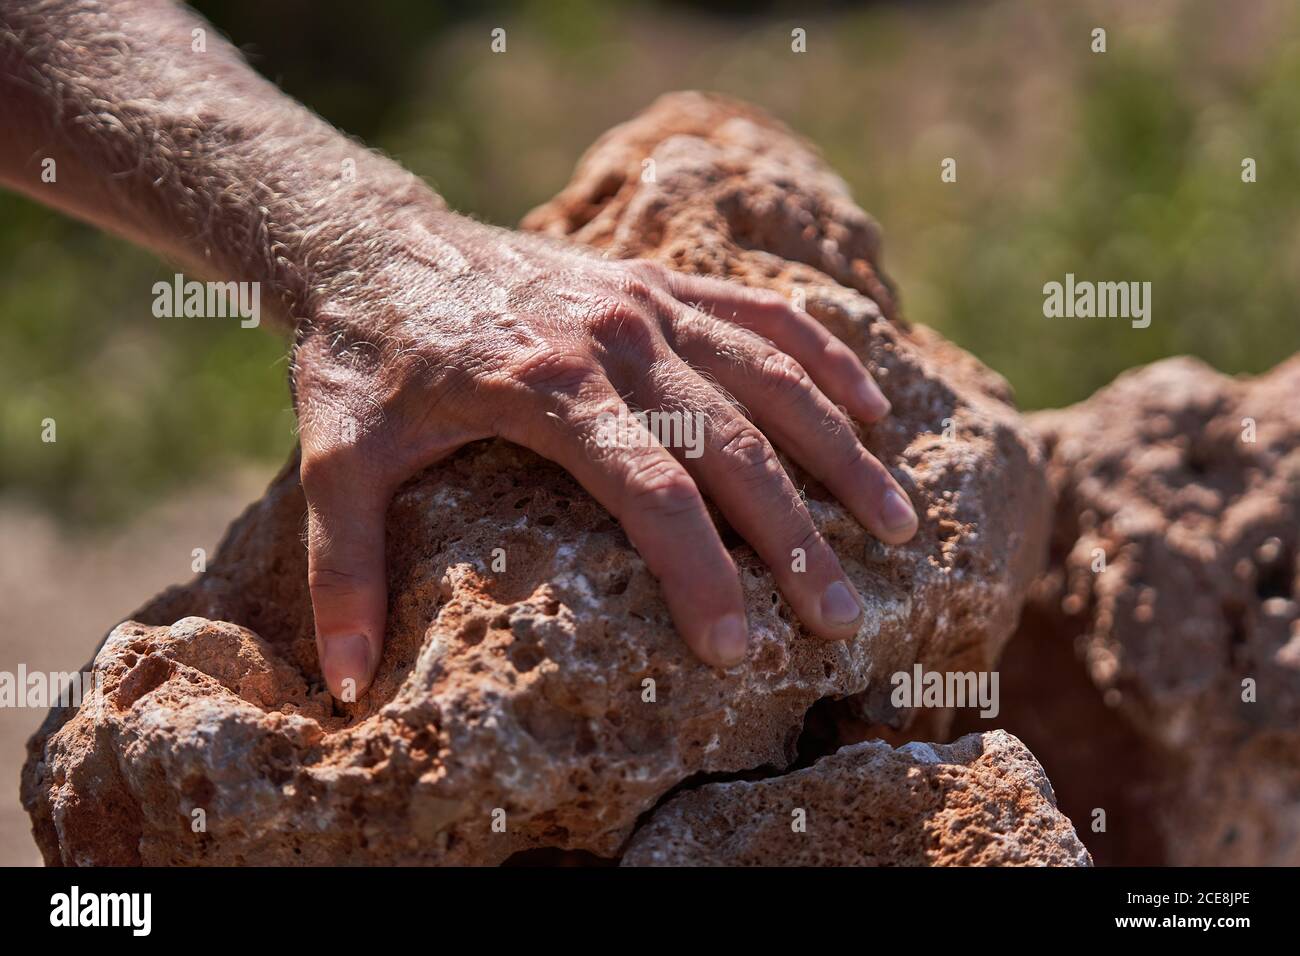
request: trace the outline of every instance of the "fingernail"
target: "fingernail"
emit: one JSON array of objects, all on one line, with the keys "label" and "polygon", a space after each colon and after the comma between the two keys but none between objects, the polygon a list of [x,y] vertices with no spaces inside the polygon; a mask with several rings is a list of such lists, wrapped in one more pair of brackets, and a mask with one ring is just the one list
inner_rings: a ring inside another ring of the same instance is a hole
[{"label": "fingernail", "polygon": [[885,494],[881,512],[881,520],[884,527],[891,532],[901,532],[914,527],[918,519],[910,503],[896,490],[890,489]]},{"label": "fingernail", "polygon": [[859,384],[857,390],[859,401],[863,408],[868,411],[872,420],[882,418],[890,412],[892,405],[872,379],[864,379]]},{"label": "fingernail", "polygon": [[709,637],[710,645],[717,660],[725,667],[733,666],[743,660],[746,654],[748,641],[745,619],[741,615],[732,614],[723,617],[713,624]]},{"label": "fingernail", "polygon": [[860,605],[849,586],[841,581],[836,581],[827,587],[822,596],[820,604],[822,618],[827,623],[833,625],[844,625],[854,622],[861,616],[862,610]]},{"label": "fingernail", "polygon": [[368,684],[370,679],[369,656],[369,643],[363,635],[356,634],[323,639],[321,667],[327,684],[333,694],[340,699],[349,702],[355,701]]}]

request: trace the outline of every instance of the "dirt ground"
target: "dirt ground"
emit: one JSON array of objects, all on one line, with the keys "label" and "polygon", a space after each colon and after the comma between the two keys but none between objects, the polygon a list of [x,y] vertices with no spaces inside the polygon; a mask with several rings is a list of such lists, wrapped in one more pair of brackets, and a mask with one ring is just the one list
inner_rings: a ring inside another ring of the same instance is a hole
[{"label": "dirt ground", "polygon": [[[226,526],[245,506],[259,496],[274,472],[241,470],[159,504],[116,532],[90,537],[68,533],[49,517],[0,498],[0,645],[0,669],[15,675],[21,662],[29,672],[76,671],[84,665],[103,634],[165,586],[191,578],[192,549],[202,547],[211,558]],[[19,803],[18,784],[27,739],[45,717],[44,709],[0,707],[0,866],[40,865],[41,857],[31,837],[28,818]]]}]

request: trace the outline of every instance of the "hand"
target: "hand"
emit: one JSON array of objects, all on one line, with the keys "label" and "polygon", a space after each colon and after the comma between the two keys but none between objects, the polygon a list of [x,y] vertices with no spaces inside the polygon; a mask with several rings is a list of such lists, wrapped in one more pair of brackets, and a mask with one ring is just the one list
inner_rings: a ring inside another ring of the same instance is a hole
[{"label": "hand", "polygon": [[[427,185],[386,158],[362,149],[253,73],[233,48],[214,37],[206,57],[189,56],[190,36],[203,22],[168,0],[106,0],[93,4],[7,0],[0,9],[0,125],[13,142],[0,151],[0,181],[164,252],[202,273],[261,282],[284,317],[297,316],[293,379],[303,455],[301,476],[309,507],[309,577],[322,670],[332,692],[343,697],[368,687],[382,649],[386,609],[384,529],[388,502],[401,481],[468,442],[498,435],[559,463],[617,518],[661,585],[678,630],[700,658],[719,667],[737,663],[747,648],[745,613],[737,572],[702,503],[705,492],[765,561],[806,628],[827,639],[854,635],[862,614],[858,598],[772,451],[764,432],[827,487],[880,539],[898,544],[915,534],[916,514],[888,472],[859,443],[843,410],[867,422],[886,414],[889,405],[851,351],[776,295],[668,272],[648,262],[605,261],[588,250],[487,227],[448,213]],[[625,404],[704,422],[697,447],[665,449],[638,424],[609,433]],[[34,157],[58,157],[59,189],[41,181]],[[806,569],[794,571],[795,548],[805,551]]]},{"label": "hand", "polygon": [[[918,520],[904,492],[884,467],[862,447],[844,410],[867,422],[887,414],[889,404],[851,350],[778,295],[716,280],[678,275],[650,262],[605,260],[579,248],[488,227],[438,211],[421,211],[366,243],[365,269],[356,269],[354,284],[321,301],[300,331],[293,369],[303,448],[301,478],[309,505],[309,579],[322,669],[331,691],[340,697],[349,676],[358,694],[368,685],[381,654],[386,608],[384,525],[388,502],[401,481],[468,442],[499,435],[565,467],[618,520],[662,587],[678,631],[701,660],[721,668],[740,662],[747,649],[747,626],[738,573],[700,497],[706,493],[767,564],[804,626],[825,639],[854,635],[862,617],[861,601],[774,454],[766,434],[841,500],[864,526],[887,543],[901,543],[914,535]],[[699,446],[668,449],[650,439],[636,420],[623,432],[608,426],[629,408],[676,411],[704,425]],[[806,552],[806,570],[792,570],[795,548]],[[753,414],[753,424],[727,396]]]}]

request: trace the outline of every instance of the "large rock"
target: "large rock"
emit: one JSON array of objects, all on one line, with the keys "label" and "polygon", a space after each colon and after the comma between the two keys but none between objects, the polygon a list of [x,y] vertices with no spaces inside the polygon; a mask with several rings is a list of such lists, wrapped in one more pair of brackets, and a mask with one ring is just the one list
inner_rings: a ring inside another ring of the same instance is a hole
[{"label": "large rock", "polygon": [[[1297,573],[1300,527],[1300,367],[1299,356],[1256,379],[1232,379],[1192,359],[1171,359],[1128,373],[1080,405],[1032,417],[1050,448],[1049,476],[1058,500],[1050,571],[1035,588],[1022,628],[1002,665],[1003,719],[1039,756],[1100,863],[1212,865],[1300,864],[1300,578]],[[1092,832],[1096,810],[1105,810],[1105,831]]]},{"label": "large rock", "polygon": [[1088,866],[1092,861],[1069,821],[1057,808],[1053,790],[1037,760],[1018,739],[1002,731],[966,735],[948,746],[914,742],[895,749],[879,739],[848,746],[805,769],[764,780],[712,783],[673,797],[635,833],[621,862],[625,866],[1008,866],[1025,865]]},{"label": "large rock", "polygon": [[[1045,551],[1048,504],[1037,443],[1016,416],[1003,380],[929,331],[900,324],[880,270],[876,229],[807,145],[753,110],[699,95],[678,95],[604,137],[582,161],[573,184],[526,223],[603,249],[807,294],[808,308],[871,363],[895,411],[863,439],[894,471],[919,508],[920,531],[907,546],[887,547],[872,538],[817,485],[807,482],[809,510],[868,604],[861,631],[846,644],[806,637],[750,548],[735,543],[753,637],[748,659],[725,672],[704,667],[675,635],[658,587],[615,523],[564,472],[527,452],[493,441],[473,445],[403,486],[388,512],[389,623],[384,656],[372,689],[356,704],[335,704],[319,686],[301,533],[305,508],[293,461],[233,526],[206,574],[159,597],[110,634],[94,662],[105,681],[102,697],[77,713],[54,712],[31,743],[22,792],[46,859],[66,863],[497,863],[524,849],[553,847],[613,856],[660,797],[694,776],[788,767],[796,755],[806,712],[818,700],[841,698],[855,720],[905,736],[944,734],[949,713],[893,709],[888,676],[919,662],[930,670],[984,670],[993,666]],[[508,572],[489,570],[496,548],[506,550]],[[643,158],[654,160],[654,182],[642,179]]]}]

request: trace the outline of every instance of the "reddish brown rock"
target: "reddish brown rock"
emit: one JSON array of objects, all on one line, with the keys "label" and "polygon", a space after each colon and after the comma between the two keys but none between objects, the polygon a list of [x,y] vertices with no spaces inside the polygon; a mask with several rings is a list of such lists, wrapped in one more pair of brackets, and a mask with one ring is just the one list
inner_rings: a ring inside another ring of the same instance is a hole
[{"label": "reddish brown rock", "polygon": [[[657,257],[680,269],[712,272],[807,295],[808,309],[846,339],[875,369],[895,413],[863,437],[919,505],[921,530],[906,547],[883,547],[818,486],[806,483],[810,511],[868,603],[863,626],[853,642],[827,644],[804,635],[750,548],[735,544],[754,639],[747,661],[725,672],[702,666],[675,635],[657,586],[613,520],[558,468],[522,450],[494,442],[475,444],[403,486],[388,512],[389,624],[384,657],[371,691],[353,705],[334,704],[319,688],[301,535],[304,505],[293,461],[233,527],[207,573],[153,601],[111,635],[95,662],[105,679],[104,706],[52,716],[31,743],[22,792],[47,861],[70,863],[497,863],[524,849],[551,847],[615,856],[644,812],[692,775],[789,766],[807,713],[818,700],[847,697],[856,717],[910,736],[943,734],[949,714],[893,710],[888,676],[919,661],[930,669],[986,670],[998,656],[1045,549],[1047,501],[1037,444],[1017,416],[1001,379],[934,334],[888,320],[894,308],[880,273],[875,229],[809,147],[751,109],[692,94],[667,98],[593,147],[560,199],[530,215],[527,225],[601,247],[613,255]],[[507,555],[507,572],[489,570],[497,548]],[[644,157],[655,160],[654,183],[640,179]]]},{"label": "reddish brown rock", "polygon": [[[1297,558],[1300,540],[1300,355],[1256,379],[1231,379],[1192,359],[1171,359],[1126,374],[1082,404],[1032,417],[1051,450],[1049,476],[1058,498],[1051,570],[1036,587],[1023,624],[1002,665],[1003,724],[1023,738],[1044,765],[1099,863],[1241,865],[1300,864],[1300,615]],[[1096,809],[1106,810],[1106,832],[1092,832]]]},{"label": "reddish brown rock", "polygon": [[1052,788],[1040,766],[1022,742],[1001,730],[966,736],[947,746],[913,742],[896,749],[879,740],[850,745],[802,770],[754,782],[739,781],[705,785],[672,798],[636,832],[621,862],[625,866],[1088,866],[1092,861],[1069,821],[1057,808]]}]

